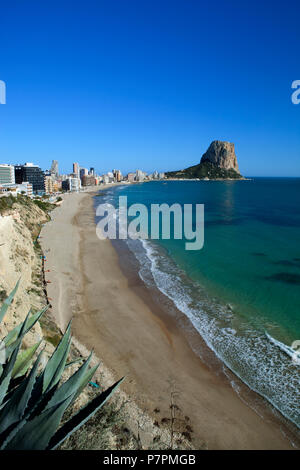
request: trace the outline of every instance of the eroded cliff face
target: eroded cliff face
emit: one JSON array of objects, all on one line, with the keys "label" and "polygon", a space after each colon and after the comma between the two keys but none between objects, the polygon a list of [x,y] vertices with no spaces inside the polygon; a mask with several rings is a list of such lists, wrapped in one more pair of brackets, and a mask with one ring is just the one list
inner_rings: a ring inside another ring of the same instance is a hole
[{"label": "eroded cliff face", "polygon": [[[42,271],[42,252],[37,239],[42,225],[49,220],[49,215],[28,198],[23,197],[15,199],[15,203],[7,210],[1,209],[0,220],[0,306],[13,289],[20,278],[20,283],[12,303],[9,307],[3,320],[0,324],[0,341],[10,331],[24,320],[30,309],[33,313],[41,310],[47,303],[44,289]],[[24,337],[21,348],[26,349],[43,340],[38,350],[43,350],[42,363],[44,367],[61,338],[61,332],[52,320],[48,310],[42,317],[40,321],[36,323]],[[87,403],[89,396],[87,391],[83,391],[74,406],[76,410]],[[77,363],[67,368],[62,375],[63,381],[67,380],[79,368]],[[70,360],[78,357],[78,352],[72,345],[70,355]]]},{"label": "eroded cliff face", "polygon": [[208,149],[204,154],[201,159],[201,164],[205,162],[209,162],[217,166],[226,170],[230,170],[231,169],[235,170],[239,175],[240,173],[235,152],[235,148],[234,143],[227,142],[215,140],[210,145]]},{"label": "eroded cliff face", "polygon": [[[1,304],[14,287],[20,278],[20,284],[13,302],[0,325],[0,338],[4,337],[8,331],[25,319],[26,315],[31,308],[37,311],[41,309],[45,304],[45,299],[43,293],[41,278],[41,258],[34,240],[39,231],[40,225],[47,221],[47,215],[41,209],[31,202],[28,206],[16,203],[11,209],[4,211],[0,217],[0,302]],[[28,347],[34,344],[42,338],[42,331],[38,322],[27,335],[24,340],[24,347]]]}]

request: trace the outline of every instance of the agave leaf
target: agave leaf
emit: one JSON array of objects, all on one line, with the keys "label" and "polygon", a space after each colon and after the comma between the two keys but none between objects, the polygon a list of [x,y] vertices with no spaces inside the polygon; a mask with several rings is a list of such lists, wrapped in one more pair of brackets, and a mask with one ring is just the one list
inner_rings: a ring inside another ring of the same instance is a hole
[{"label": "agave leaf", "polygon": [[[3,402],[1,406],[0,407],[0,411],[11,398],[12,396],[19,387],[23,382],[23,380],[26,380],[26,376],[23,376],[16,379],[11,379],[10,388],[9,386],[10,390],[7,393]],[[38,375],[36,379],[36,382],[33,389],[32,394],[33,396],[33,393],[36,387],[36,383],[40,380],[41,380],[41,375]],[[43,349],[39,354],[39,356],[38,357],[42,355],[43,351]]]},{"label": "agave leaf", "polygon": [[90,402],[86,405],[76,414],[61,427],[55,434],[50,441],[47,449],[52,450],[56,449],[64,440],[77,430],[101,408],[104,404],[116,390],[120,385],[124,379],[124,377],[104,392],[100,394],[96,397]]},{"label": "agave leaf", "polygon": [[[5,344],[7,351],[13,343],[15,343],[24,324],[25,320],[24,320],[9,332],[8,332],[7,336],[3,339],[3,341]],[[29,316],[31,312],[31,307],[30,309],[27,316],[29,317]]]},{"label": "agave leaf", "polygon": [[0,405],[1,405],[3,401],[9,387],[10,382],[14,365],[16,361],[22,340],[22,338],[19,338],[18,343],[10,358],[3,368],[3,372],[0,378]]},{"label": "agave leaf", "polygon": [[99,366],[100,363],[98,363],[98,364],[87,371],[84,375],[81,380],[81,382],[75,395],[73,399],[74,402],[81,393],[86,386],[90,381],[94,375]]},{"label": "agave leaf", "polygon": [[[43,373],[37,380],[28,407],[30,410],[30,419],[32,419],[46,409],[62,400],[66,398],[66,396],[71,396],[71,401],[75,400],[74,399],[74,395],[81,383],[80,376],[82,376],[85,372],[90,360],[90,356],[87,363],[85,361],[85,367],[77,370],[74,380],[73,376],[67,381],[58,389],[58,382],[53,386],[44,392],[43,391]],[[79,385],[75,385],[72,390],[72,384],[77,381]]]},{"label": "agave leaf", "polygon": [[72,396],[72,400],[82,383],[82,379],[85,375],[92,357],[92,352],[88,358],[82,366],[64,383],[59,387],[49,402],[46,408],[52,407],[56,404],[61,402],[66,399]]},{"label": "agave leaf", "polygon": [[13,368],[16,361],[17,357],[20,347],[22,339],[23,338],[19,338],[18,343],[10,358],[6,363],[3,369],[2,376],[1,374],[0,381],[0,405],[1,405],[6,394],[8,389],[11,378]]},{"label": "agave leaf", "polygon": [[78,363],[84,361],[84,358],[81,357],[76,359],[72,361],[71,361],[65,365],[65,368],[67,368],[71,366],[76,363]]},{"label": "agave leaf", "polygon": [[11,344],[5,349],[7,359],[8,357],[8,360],[11,356],[11,355],[15,349],[15,348],[19,346],[20,342],[18,338]]},{"label": "agave leaf", "polygon": [[[51,399],[53,404],[59,401],[57,398],[58,380],[55,385],[43,392],[43,372],[38,378],[35,385],[30,402],[29,403],[28,407],[31,411],[30,420],[36,416],[47,408],[49,407],[49,403]],[[61,400],[65,398],[64,393],[60,393]],[[56,393],[56,400],[52,400],[52,399]],[[77,361],[72,361],[72,363],[79,362]],[[66,390],[66,388],[63,389]],[[72,399],[73,401],[73,396]]]},{"label": "agave leaf", "polygon": [[[31,311],[30,309],[25,319],[17,328],[19,327],[18,332],[17,338],[6,347],[6,356],[9,358],[16,348],[18,348],[20,344],[20,338],[23,339],[23,338],[34,324],[36,323],[37,319],[34,319],[33,323],[31,320],[32,318],[33,317],[29,318],[29,316]],[[38,313],[41,314],[41,312]]]},{"label": "agave leaf", "polygon": [[22,376],[26,374],[32,362],[32,359],[35,353],[40,345],[42,341],[42,340],[37,343],[31,347],[27,348],[27,349],[22,351],[18,354],[16,362],[13,370],[12,375],[13,378],[17,378]]},{"label": "agave leaf", "polygon": [[[11,330],[3,340],[7,348],[16,340],[24,322],[23,322],[18,325],[12,330]],[[27,322],[27,327],[25,332],[24,335],[28,332],[41,317],[48,308],[48,306],[45,306],[42,310],[34,314],[30,317],[29,318]],[[31,311],[30,309],[29,314]]]},{"label": "agave leaf", "polygon": [[7,444],[4,448],[6,450],[44,450],[47,446],[52,436],[59,425],[63,414],[70,401],[70,397],[62,402],[55,405],[37,416],[33,419],[27,422]]},{"label": "agave leaf", "polygon": [[43,392],[50,389],[59,382],[60,378],[65,367],[66,362],[69,352],[71,342],[70,339],[70,335],[71,321],[66,330],[66,331],[56,349],[51,357],[48,362],[43,373]]},{"label": "agave leaf", "polygon": [[6,449],[5,448],[7,444],[25,424],[26,423],[26,419],[22,419],[20,422],[16,423],[12,430],[8,429],[2,435],[3,442],[2,442],[0,446],[0,450]]},{"label": "agave leaf", "polygon": [[23,418],[29,400],[33,389],[40,360],[42,352],[41,352],[38,357],[27,378],[24,379],[11,396],[10,400],[6,402],[3,408],[0,413],[0,444],[3,440],[2,433],[6,430],[13,424],[19,421]]},{"label": "agave leaf", "polygon": [[16,345],[10,357],[7,361],[3,368],[2,374],[0,378],[0,405],[2,404],[3,400],[8,389],[13,369],[19,352],[20,347],[24,334],[25,329],[27,324],[28,314],[23,324],[19,333],[18,338],[16,342]]},{"label": "agave leaf", "polygon": [[2,379],[2,377],[1,376],[0,393],[0,405],[1,405],[8,389],[11,377],[11,372],[8,374]]},{"label": "agave leaf", "polygon": [[55,393],[58,387],[58,383],[50,389],[43,392],[43,375],[41,375],[37,378],[28,406],[29,419],[32,419],[42,413],[45,409],[47,405]]},{"label": "agave leaf", "polygon": [[[41,343],[40,342],[20,353],[20,349],[24,335],[31,329],[48,307],[31,316],[31,310],[25,320],[14,328],[4,339],[6,350],[6,364],[0,366],[0,449],[28,450],[51,449],[58,447],[71,433],[78,429],[103,406],[106,401],[121,383],[122,379],[89,403],[83,408],[57,431],[64,413],[67,408],[78,396],[93,376],[98,366],[89,369],[92,354],[85,360],[80,358],[67,364],[71,341],[70,331],[71,323],[67,327],[66,331],[42,373],[38,375],[41,353],[28,374],[34,355]],[[66,382],[59,386],[60,379],[65,368],[79,361],[84,361],[78,369]],[[0,309],[0,323],[12,302],[19,285],[20,279]]]},{"label": "agave leaf", "polygon": [[2,321],[5,315],[8,308],[12,302],[18,288],[19,287],[20,279],[19,279],[16,284],[16,285],[9,295],[4,301],[1,307],[0,312],[0,322]]},{"label": "agave leaf", "polygon": [[43,376],[39,375],[36,380],[29,400],[27,405],[25,414],[22,420],[20,421],[14,426],[12,431],[7,436],[0,449],[1,450],[6,448],[7,443],[11,441],[14,436],[21,430],[26,423],[41,415],[42,412],[44,411],[47,404],[52,397],[56,391],[58,384],[53,387],[49,390],[43,393],[42,389],[43,383]]}]

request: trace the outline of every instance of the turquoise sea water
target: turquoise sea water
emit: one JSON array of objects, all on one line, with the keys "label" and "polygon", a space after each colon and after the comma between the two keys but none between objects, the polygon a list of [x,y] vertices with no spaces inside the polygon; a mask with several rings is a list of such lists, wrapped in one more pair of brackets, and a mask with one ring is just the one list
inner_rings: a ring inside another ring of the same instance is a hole
[{"label": "turquoise sea water", "polygon": [[205,244],[201,251],[185,251],[185,240],[128,241],[128,245],[140,262],[140,275],[146,283],[154,282],[157,287],[174,302],[183,313],[188,316],[208,345],[229,368],[254,390],[266,398],[289,419],[300,426],[300,393],[299,389],[300,365],[294,363],[282,345],[291,346],[292,342],[300,338],[300,178],[255,178],[249,181],[214,182],[210,181],[183,181],[155,182],[119,187],[107,191],[104,200],[118,205],[118,197],[126,194],[129,204],[142,203],[150,207],[151,203],[205,204]]}]

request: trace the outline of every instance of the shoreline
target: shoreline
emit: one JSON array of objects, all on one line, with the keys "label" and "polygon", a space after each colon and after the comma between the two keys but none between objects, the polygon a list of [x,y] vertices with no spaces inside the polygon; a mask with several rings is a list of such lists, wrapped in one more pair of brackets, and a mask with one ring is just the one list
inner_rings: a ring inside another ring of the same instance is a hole
[{"label": "shoreline", "polygon": [[[244,403],[263,419],[280,426],[284,427],[284,432],[295,446],[299,447],[300,441],[300,435],[299,430],[295,424],[287,418],[273,405],[263,396],[252,389],[225,364],[207,344],[188,316],[178,309],[172,300],[156,287],[146,285],[140,277],[138,273],[140,266],[137,260],[124,241],[114,240],[112,243],[118,254],[120,267],[123,273],[129,280],[130,286],[137,294],[141,296],[150,307],[154,314],[160,317],[168,328],[174,327],[170,322],[175,323],[175,327],[179,329],[193,352],[209,370],[234,391]],[[130,282],[131,278],[136,280],[134,282]]]},{"label": "shoreline", "polygon": [[[177,399],[183,415],[189,418],[193,445],[197,448],[220,449],[293,449],[289,440],[282,434],[281,427],[285,427],[282,421],[274,416],[263,419],[245,403],[232,388],[229,381],[224,381],[223,364],[219,363],[220,373],[215,372],[193,352],[188,339],[176,320],[170,315],[154,300],[134,269],[128,270],[128,258],[121,246],[115,246],[108,240],[100,240],[96,237],[93,196],[99,192],[95,191],[65,196],[62,206],[54,211],[52,222],[43,227],[43,238],[42,243],[44,251],[50,248],[47,262],[51,272],[46,276],[51,282],[48,287],[50,297],[54,299],[52,313],[62,330],[73,314],[73,329],[76,339],[90,349],[94,348],[97,355],[112,372],[115,378],[128,375],[121,388],[144,411],[159,423],[170,414],[170,393],[178,391]],[[186,317],[182,321],[190,322]]]}]

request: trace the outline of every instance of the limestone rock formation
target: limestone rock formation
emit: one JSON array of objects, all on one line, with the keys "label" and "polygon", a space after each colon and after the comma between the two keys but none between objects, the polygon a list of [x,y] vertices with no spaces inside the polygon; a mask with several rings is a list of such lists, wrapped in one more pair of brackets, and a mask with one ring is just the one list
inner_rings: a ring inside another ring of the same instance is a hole
[{"label": "limestone rock formation", "polygon": [[210,145],[208,149],[204,154],[201,159],[200,163],[209,162],[217,166],[226,170],[234,169],[236,172],[240,174],[238,166],[234,143],[226,142],[215,140]]},{"label": "limestone rock formation", "polygon": [[203,155],[199,164],[189,167],[183,170],[169,172],[165,173],[167,178],[182,179],[215,179],[219,180],[230,179],[244,179],[240,173],[235,152],[234,144],[232,143],[215,140],[210,145],[208,149]]}]

